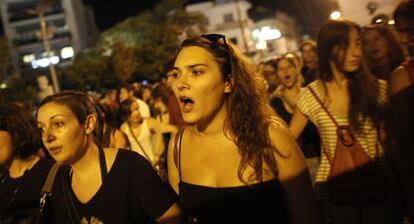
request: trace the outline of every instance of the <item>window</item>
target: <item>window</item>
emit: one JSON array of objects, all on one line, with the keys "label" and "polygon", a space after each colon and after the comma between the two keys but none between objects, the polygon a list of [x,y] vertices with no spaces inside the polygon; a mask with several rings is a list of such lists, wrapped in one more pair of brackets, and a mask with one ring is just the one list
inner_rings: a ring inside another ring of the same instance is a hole
[{"label": "window", "polygon": [[224,21],[226,23],[233,22],[234,21],[233,14],[232,13],[228,13],[223,15]]}]

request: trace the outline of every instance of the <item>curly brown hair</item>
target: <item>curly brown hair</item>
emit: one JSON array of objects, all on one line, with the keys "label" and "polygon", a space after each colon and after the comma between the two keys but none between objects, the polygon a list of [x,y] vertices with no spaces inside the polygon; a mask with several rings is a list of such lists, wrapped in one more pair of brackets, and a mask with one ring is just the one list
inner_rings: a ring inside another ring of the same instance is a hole
[{"label": "curly brown hair", "polygon": [[[276,176],[278,172],[274,152],[280,154],[276,148],[271,143],[268,129],[272,119],[276,115],[269,104],[264,82],[262,76],[256,72],[255,68],[248,58],[235,47],[230,41],[226,39],[226,43],[219,41],[211,41],[202,37],[197,37],[184,40],[177,54],[184,48],[194,46],[200,47],[211,53],[220,67],[224,80],[232,82],[232,91],[225,96],[225,100],[229,110],[225,121],[224,130],[226,137],[232,140],[238,148],[241,158],[238,170],[238,177],[243,183],[248,184],[248,181],[256,180],[260,181],[262,177],[263,162],[267,164],[271,171]],[[245,180],[242,175],[248,166],[254,168],[254,173]],[[174,155],[176,162],[177,154],[175,150]],[[233,137],[228,136],[229,132]]]}]

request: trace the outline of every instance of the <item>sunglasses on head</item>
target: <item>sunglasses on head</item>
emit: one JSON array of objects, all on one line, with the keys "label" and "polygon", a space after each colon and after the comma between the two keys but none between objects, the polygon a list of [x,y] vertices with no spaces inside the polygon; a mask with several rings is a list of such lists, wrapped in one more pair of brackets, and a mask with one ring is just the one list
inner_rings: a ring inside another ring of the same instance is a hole
[{"label": "sunglasses on head", "polygon": [[226,40],[226,39],[225,35],[219,34],[204,34],[202,35],[201,36],[201,37],[206,39],[212,42],[214,42],[219,43],[217,42],[221,39],[223,39],[223,42],[226,47],[228,47]]},{"label": "sunglasses on head", "polygon": [[[221,39],[222,39],[225,47],[229,50],[230,50],[229,45],[227,44],[225,35],[220,34],[216,34],[214,33],[212,34],[205,34],[201,35],[201,37],[210,41],[210,42],[214,42],[220,44],[222,43],[217,42]],[[233,72],[232,73],[233,67],[233,59],[230,53],[228,53],[228,59],[230,63],[230,71],[231,69],[230,76]]]}]

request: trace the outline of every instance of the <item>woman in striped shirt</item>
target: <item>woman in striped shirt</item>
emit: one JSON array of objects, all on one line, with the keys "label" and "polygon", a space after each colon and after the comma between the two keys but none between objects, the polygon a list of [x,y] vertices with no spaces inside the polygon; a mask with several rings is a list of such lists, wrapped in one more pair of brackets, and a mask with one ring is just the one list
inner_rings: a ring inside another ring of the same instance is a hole
[{"label": "woman in striped shirt", "polygon": [[[399,216],[396,208],[398,203],[395,194],[395,188],[391,187],[390,193],[383,202],[339,204],[334,201],[328,193],[327,183],[332,161],[335,155],[337,139],[337,127],[333,120],[334,118],[339,125],[349,125],[358,142],[362,147],[368,157],[373,161],[379,154],[381,167],[389,167],[381,156],[385,153],[380,145],[377,132],[386,103],[386,81],[377,80],[364,69],[359,34],[359,26],[349,21],[335,21],[331,20],[322,26],[318,35],[318,50],[319,76],[317,80],[309,84],[309,86],[327,109],[326,112],[308,87],[303,89],[299,97],[296,109],[290,124],[290,130],[296,138],[300,135],[309,120],[315,124],[320,134],[322,147],[321,162],[316,175],[316,194],[324,209],[327,217],[332,223],[394,223]],[[386,175],[386,181],[392,182],[392,175]],[[327,111],[331,114],[333,118],[328,115]]]}]

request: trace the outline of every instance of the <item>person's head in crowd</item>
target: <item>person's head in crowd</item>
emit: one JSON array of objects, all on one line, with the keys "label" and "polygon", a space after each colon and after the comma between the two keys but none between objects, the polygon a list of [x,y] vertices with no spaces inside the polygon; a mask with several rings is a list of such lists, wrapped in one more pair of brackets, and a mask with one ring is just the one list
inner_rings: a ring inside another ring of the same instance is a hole
[{"label": "person's head in crowd", "polygon": [[86,93],[79,91],[63,91],[54,95],[46,97],[40,104],[37,117],[39,130],[41,130],[43,143],[50,154],[56,161],[71,164],[75,163],[84,156],[87,150],[93,145],[99,145],[102,138],[103,119],[100,112],[94,103],[90,99]]},{"label": "person's head in crowd", "polygon": [[147,103],[150,103],[152,95],[152,89],[151,85],[143,85],[141,88],[141,96],[140,98]]},{"label": "person's head in crowd", "polygon": [[124,85],[120,88],[118,98],[119,98],[119,102],[121,102],[121,103],[125,100],[129,98],[134,97],[134,89],[132,85],[126,84]]},{"label": "person's head in crowd", "polygon": [[99,111],[100,112],[104,122],[112,127],[116,128],[117,127],[119,126],[119,123],[118,123],[116,111],[110,105],[101,103],[96,104],[96,105]]},{"label": "person's head in crowd", "polygon": [[348,89],[350,96],[350,106],[349,110],[350,126],[359,132],[362,126],[361,115],[372,120],[375,120],[380,111],[377,104],[377,83],[373,75],[369,75],[368,69],[363,64],[363,59],[360,36],[360,29],[358,25],[350,21],[344,20],[330,20],[321,27],[317,37],[318,59],[318,66],[320,73],[319,79],[325,82],[328,82],[334,79],[335,74],[343,74],[348,81]]},{"label": "person's head in crowd", "polygon": [[379,78],[387,80],[390,73],[404,60],[404,56],[402,51],[395,36],[389,26],[383,25],[370,25],[363,27],[361,33],[362,47],[365,58],[366,59],[371,72]]},{"label": "person's head in crowd", "polygon": [[8,169],[12,162],[16,159],[24,160],[31,156],[36,154],[41,148],[42,144],[39,131],[37,127],[36,122],[30,111],[26,108],[16,103],[7,103],[0,105],[0,167],[4,169]]},{"label": "person's head in crowd", "polygon": [[310,68],[316,68],[317,66],[317,58],[316,45],[315,41],[309,40],[305,40],[307,41],[303,41],[300,46],[300,51],[302,55],[302,60],[303,58],[304,65]]},{"label": "person's head in crowd", "polygon": [[299,82],[300,75],[292,58],[291,58],[283,56],[278,58],[277,58],[275,63],[276,67],[276,71],[278,76],[278,78],[280,81],[280,85],[287,89],[291,89],[299,85],[300,87],[300,80]]},{"label": "person's head in crowd", "polygon": [[297,71],[301,71],[301,70],[303,66],[303,62],[301,57],[297,54],[293,52],[289,52],[283,55],[285,57],[291,58],[295,64],[297,69],[299,70]]},{"label": "person's head in crowd", "polygon": [[268,87],[268,93],[270,93],[274,91],[279,83],[278,76],[277,78],[276,70],[275,59],[273,58],[263,62],[261,70],[261,72],[263,76],[267,82]]},{"label": "person's head in crowd", "polygon": [[389,20],[390,20],[389,16],[386,15],[381,13],[382,14],[379,14],[375,16],[371,19],[371,24],[384,25],[388,25]]},{"label": "person's head in crowd", "polygon": [[414,55],[414,1],[412,0],[405,0],[400,2],[400,3],[396,8],[393,14],[393,15],[395,22],[395,27],[399,34],[400,40],[402,44],[410,57]]},{"label": "person's head in crowd", "polygon": [[143,119],[143,118],[141,115],[139,108],[139,104],[134,100],[131,99],[127,99],[121,103],[119,111],[121,116],[122,122],[133,123],[142,123]]},{"label": "person's head in crowd", "polygon": [[[255,67],[250,60],[222,35],[218,34],[212,34],[199,37],[191,38],[184,40],[179,49],[175,62],[172,75],[174,77],[173,90],[180,103],[184,121],[198,130],[203,131],[213,123],[224,123],[224,133],[233,136],[235,143],[239,148],[242,159],[238,173],[240,179],[246,181],[241,175],[247,166],[248,161],[255,171],[252,176],[259,179],[262,165],[258,160],[264,147],[271,150],[269,143],[268,125],[274,113],[268,102],[266,91],[262,76],[256,72]],[[276,172],[274,161],[269,161],[272,171]]]},{"label": "person's head in crowd", "polygon": [[152,91],[153,102],[153,106],[160,114],[168,112],[169,99],[171,95],[171,93],[170,88],[166,85],[168,84],[160,83],[156,85],[155,85]]}]

